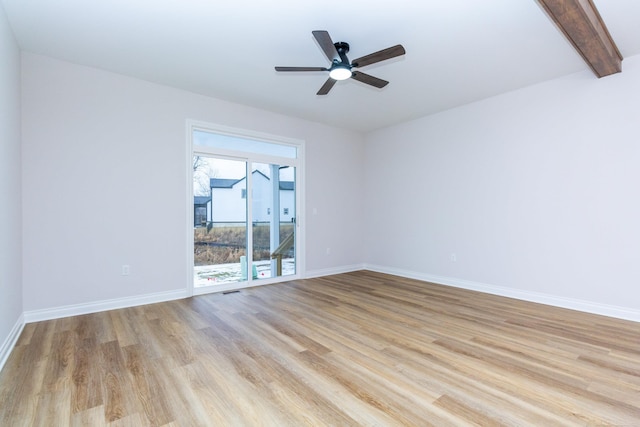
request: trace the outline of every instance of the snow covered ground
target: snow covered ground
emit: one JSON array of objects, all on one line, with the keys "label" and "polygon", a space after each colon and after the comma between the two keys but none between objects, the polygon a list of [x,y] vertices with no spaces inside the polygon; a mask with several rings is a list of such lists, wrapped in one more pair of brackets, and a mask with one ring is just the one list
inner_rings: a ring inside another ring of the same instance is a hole
[{"label": "snow covered ground", "polygon": [[[205,266],[198,266],[194,267],[194,285],[197,287],[233,283],[238,282],[243,280],[241,272],[241,263],[231,263],[225,264]],[[271,263],[268,259],[264,261],[258,261],[254,262],[257,272],[257,279],[264,279],[272,277],[270,268]],[[291,275],[295,274],[295,259],[291,258],[289,259],[283,259],[282,264],[283,276]]]}]

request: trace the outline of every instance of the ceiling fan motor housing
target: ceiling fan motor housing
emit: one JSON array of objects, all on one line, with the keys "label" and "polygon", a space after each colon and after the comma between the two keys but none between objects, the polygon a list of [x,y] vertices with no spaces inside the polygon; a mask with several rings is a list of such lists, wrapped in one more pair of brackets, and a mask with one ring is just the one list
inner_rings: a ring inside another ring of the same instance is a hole
[{"label": "ceiling fan motor housing", "polygon": [[349,44],[345,42],[336,42],[334,45],[338,53],[343,53],[345,54],[349,52],[349,48],[350,48]]}]

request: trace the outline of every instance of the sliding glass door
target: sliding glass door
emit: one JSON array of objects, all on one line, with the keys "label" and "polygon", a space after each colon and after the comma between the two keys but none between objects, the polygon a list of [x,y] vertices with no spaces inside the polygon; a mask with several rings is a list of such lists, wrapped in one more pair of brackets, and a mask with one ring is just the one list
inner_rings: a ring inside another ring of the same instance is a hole
[{"label": "sliding glass door", "polygon": [[[194,286],[199,287],[235,283],[247,279],[247,238],[248,232],[247,219],[246,176],[247,162],[217,158],[197,153],[193,158],[193,183],[194,205],[193,242]],[[226,178],[217,178],[222,173]]]},{"label": "sliding glass door", "polygon": [[299,154],[302,149],[296,145],[242,138],[194,127],[192,156],[193,172],[193,277],[194,294],[231,289],[260,284],[270,283],[297,276],[299,269],[296,262],[300,253],[298,215],[300,198],[297,184],[300,180]]},{"label": "sliding glass door", "polygon": [[286,276],[295,274],[295,223],[296,219],[295,192],[295,168],[287,166],[282,167],[276,164],[253,163],[252,217],[252,231],[253,235],[252,244],[253,264],[257,279],[264,279],[279,276]]}]

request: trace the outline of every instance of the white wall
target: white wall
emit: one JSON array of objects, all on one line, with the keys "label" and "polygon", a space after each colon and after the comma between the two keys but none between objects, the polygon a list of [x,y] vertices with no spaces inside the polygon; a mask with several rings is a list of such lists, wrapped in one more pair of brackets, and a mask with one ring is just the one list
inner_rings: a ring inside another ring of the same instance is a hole
[{"label": "white wall", "polygon": [[20,53],[8,24],[4,10],[0,4],[0,68],[0,369],[13,343],[21,324],[23,303],[22,294],[22,274],[21,270],[22,258],[21,227],[21,186],[20,111]]},{"label": "white wall", "polygon": [[[23,103],[24,291],[26,312],[140,295],[184,290],[188,275],[186,261],[188,206],[186,168],[186,120],[191,119],[299,139],[306,140],[307,244],[306,268],[310,274],[331,270],[338,271],[362,264],[362,175],[363,137],[358,134],[198,95],[36,55],[23,53]],[[122,264],[130,264],[131,276],[121,276]],[[325,247],[334,248],[330,255],[325,254]]]},{"label": "white wall", "polygon": [[[638,191],[640,180],[640,57],[625,58],[623,73],[598,80],[589,72],[575,74],[373,133],[366,137],[366,258],[371,268],[511,295],[551,302],[640,320],[640,299],[637,292],[640,281],[640,199]],[[454,252],[458,261],[450,261]]]}]

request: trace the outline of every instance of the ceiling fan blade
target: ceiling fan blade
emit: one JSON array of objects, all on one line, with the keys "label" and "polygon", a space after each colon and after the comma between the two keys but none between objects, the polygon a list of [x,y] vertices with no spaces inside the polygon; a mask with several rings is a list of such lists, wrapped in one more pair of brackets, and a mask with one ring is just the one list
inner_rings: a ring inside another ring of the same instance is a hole
[{"label": "ceiling fan blade", "polygon": [[333,61],[334,59],[339,57],[338,53],[330,36],[328,32],[323,30],[316,30],[311,32],[319,44],[329,61]]},{"label": "ceiling fan blade", "polygon": [[338,81],[329,77],[327,80],[319,90],[316,95],[324,95],[328,94],[328,93],[335,84]]},{"label": "ceiling fan blade", "polygon": [[404,55],[406,52],[402,45],[396,45],[356,59],[352,61],[352,66],[357,67],[361,67],[389,59],[399,56]]},{"label": "ceiling fan blade", "polygon": [[277,71],[283,71],[287,72],[294,71],[326,71],[329,69],[322,67],[296,67],[280,66],[276,66],[275,69]]},{"label": "ceiling fan blade", "polygon": [[379,88],[386,86],[389,82],[367,74],[363,73],[359,71],[354,71],[352,74],[352,78],[366,84]]}]

